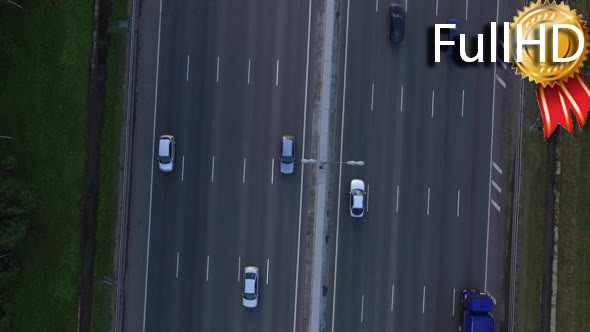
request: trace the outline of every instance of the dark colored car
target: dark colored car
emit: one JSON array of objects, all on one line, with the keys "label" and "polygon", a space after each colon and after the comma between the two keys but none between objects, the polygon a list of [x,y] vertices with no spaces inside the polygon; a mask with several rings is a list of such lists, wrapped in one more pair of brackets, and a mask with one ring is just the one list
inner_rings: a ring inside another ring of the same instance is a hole
[{"label": "dark colored car", "polygon": [[390,4],[391,29],[389,35],[390,39],[395,43],[401,42],[404,38],[405,22],[405,15],[406,15],[404,7],[398,4]]},{"label": "dark colored car", "polygon": [[456,50],[459,46],[459,37],[461,32],[460,28],[460,24],[458,20],[454,19],[448,19],[446,24],[455,24],[456,27],[453,29],[449,29],[449,33],[448,38],[449,41],[455,41],[455,45],[449,46],[448,45],[447,52],[449,54],[454,54],[458,51]]},{"label": "dark colored car", "polygon": [[294,172],[295,164],[295,138],[290,135],[286,135],[281,138],[280,157],[280,170],[282,174],[291,174]]}]

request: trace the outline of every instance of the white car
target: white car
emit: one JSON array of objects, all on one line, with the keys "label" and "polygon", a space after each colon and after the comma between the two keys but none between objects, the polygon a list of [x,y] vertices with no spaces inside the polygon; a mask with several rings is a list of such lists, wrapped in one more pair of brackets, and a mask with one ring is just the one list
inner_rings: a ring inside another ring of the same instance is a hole
[{"label": "white car", "polygon": [[255,308],[258,303],[258,268],[251,266],[246,266],[244,269],[244,275],[242,301],[244,307],[249,308]]},{"label": "white car", "polygon": [[158,155],[157,159],[159,164],[159,169],[164,172],[170,172],[174,169],[175,151],[175,138],[170,135],[162,135],[159,140],[158,149]]},{"label": "white car", "polygon": [[352,179],[350,186],[350,213],[351,217],[358,218],[363,217],[365,208],[365,198],[366,200],[365,184],[362,180],[358,179]]},{"label": "white car", "polygon": [[288,135],[284,135],[281,140],[280,153],[280,158],[279,156],[280,164],[280,172],[283,174],[291,174],[294,172],[295,164],[295,140],[294,136]]}]

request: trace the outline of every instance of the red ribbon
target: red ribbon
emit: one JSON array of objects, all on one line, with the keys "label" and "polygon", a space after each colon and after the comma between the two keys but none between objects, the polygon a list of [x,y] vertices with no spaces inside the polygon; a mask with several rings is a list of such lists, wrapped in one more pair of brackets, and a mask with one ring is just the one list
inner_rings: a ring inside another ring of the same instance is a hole
[{"label": "red ribbon", "polygon": [[544,137],[548,138],[557,127],[558,125],[562,125],[570,134],[573,133],[573,124],[570,110],[573,111],[580,129],[582,129],[586,121],[590,107],[590,88],[581,74],[577,74],[566,82],[558,82],[552,87],[546,87],[538,86],[536,90],[539,105],[544,125]]}]

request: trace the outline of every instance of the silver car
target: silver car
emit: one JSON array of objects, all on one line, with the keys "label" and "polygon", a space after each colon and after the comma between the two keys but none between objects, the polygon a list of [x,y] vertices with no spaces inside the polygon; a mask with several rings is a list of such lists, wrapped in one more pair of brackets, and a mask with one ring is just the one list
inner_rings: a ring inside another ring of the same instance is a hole
[{"label": "silver car", "polygon": [[171,135],[162,135],[159,140],[158,149],[158,155],[157,159],[159,164],[159,169],[164,172],[170,172],[174,169],[175,151],[175,138]]},{"label": "silver car", "polygon": [[244,307],[249,308],[255,308],[258,303],[258,268],[251,266],[245,266],[244,271],[242,301]]},{"label": "silver car", "polygon": [[364,181],[357,179],[352,179],[350,186],[350,216],[356,218],[360,218],[364,216],[364,211],[366,195]]},{"label": "silver car", "polygon": [[295,138],[290,135],[283,135],[281,142],[281,148],[279,160],[280,160],[280,172],[283,174],[291,174],[294,172],[295,164]]}]

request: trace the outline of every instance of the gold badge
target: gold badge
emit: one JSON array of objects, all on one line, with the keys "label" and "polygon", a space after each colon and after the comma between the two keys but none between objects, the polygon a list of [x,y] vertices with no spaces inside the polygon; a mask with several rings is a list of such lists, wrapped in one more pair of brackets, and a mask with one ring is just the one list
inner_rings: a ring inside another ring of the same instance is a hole
[{"label": "gold badge", "polygon": [[[543,87],[552,87],[556,84],[563,83],[577,74],[585,61],[588,53],[588,43],[589,37],[585,22],[577,15],[576,11],[563,3],[557,4],[553,2],[539,2],[531,4],[518,13],[511,24],[510,35],[510,56],[513,67],[521,76],[535,82]],[[537,45],[526,45],[522,47],[521,59],[517,58],[516,36],[518,32],[517,27],[519,23],[523,40],[538,40],[544,38],[544,51]],[[583,38],[569,29],[557,29],[557,40],[553,40],[553,30],[556,25],[565,25],[575,26],[582,32]],[[584,43],[582,53],[570,62],[553,62],[555,56],[564,59],[574,56],[579,48],[579,43]],[[557,43],[557,54],[554,54],[554,43]],[[544,54],[544,61],[541,61]]]}]

